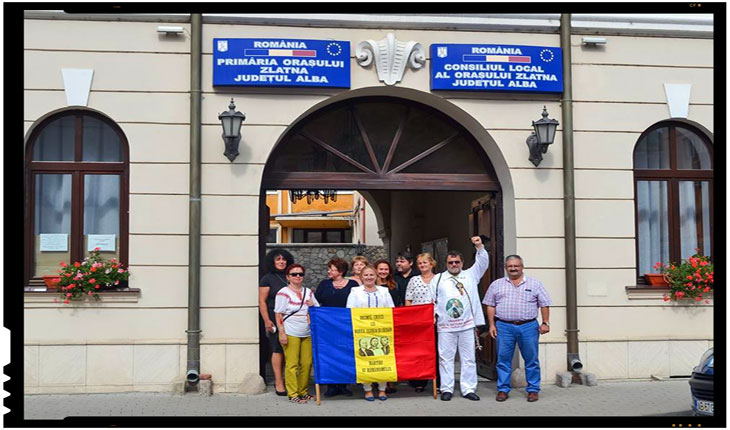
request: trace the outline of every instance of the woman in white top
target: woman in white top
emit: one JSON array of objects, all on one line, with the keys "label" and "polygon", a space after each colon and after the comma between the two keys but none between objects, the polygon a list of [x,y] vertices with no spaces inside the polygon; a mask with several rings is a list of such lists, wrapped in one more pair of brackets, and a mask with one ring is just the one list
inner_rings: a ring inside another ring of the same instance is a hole
[{"label": "woman in white top", "polygon": [[320,306],[312,291],[303,287],[304,267],[298,264],[288,266],[285,273],[289,284],[276,293],[274,312],[279,333],[279,341],[284,351],[285,363],[285,383],[289,400],[295,403],[306,403],[314,397],[308,393],[309,378],[312,365],[312,350],[311,333],[308,312],[309,306]]},{"label": "woman in white top", "polygon": [[434,270],[436,266],[436,262],[429,253],[421,253],[416,258],[416,264],[421,274],[412,278],[408,283],[405,296],[405,302],[407,306],[433,303],[433,299],[429,285],[435,275]]},{"label": "woman in white top", "polygon": [[[353,287],[348,297],[347,304],[347,308],[361,308],[394,307],[393,301],[387,287],[376,286],[375,283],[377,275],[375,267],[371,265],[366,265],[359,274],[364,285],[357,287]],[[366,401],[374,401],[373,390],[372,384],[364,383],[365,397]],[[381,400],[387,400],[386,392],[380,389],[378,397]]]},{"label": "woman in white top", "polygon": [[[436,267],[436,262],[429,253],[421,253],[416,258],[416,264],[421,274],[410,279],[406,289],[405,300],[405,305],[408,306],[433,303],[434,302],[429,285],[435,275],[434,271]],[[416,392],[423,392],[428,383],[428,380],[413,380],[408,383],[414,387]]]}]

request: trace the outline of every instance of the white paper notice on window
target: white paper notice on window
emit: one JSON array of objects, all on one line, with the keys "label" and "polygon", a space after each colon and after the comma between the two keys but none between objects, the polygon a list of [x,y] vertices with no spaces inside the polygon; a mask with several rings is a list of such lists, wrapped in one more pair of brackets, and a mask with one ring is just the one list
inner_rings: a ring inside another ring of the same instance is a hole
[{"label": "white paper notice on window", "polygon": [[100,235],[95,235],[89,234],[87,239],[87,251],[92,251],[98,247],[102,251],[116,251],[116,235],[112,234]]},{"label": "white paper notice on window", "polygon": [[68,234],[40,234],[40,252],[49,251],[61,251],[65,252],[68,251]]}]

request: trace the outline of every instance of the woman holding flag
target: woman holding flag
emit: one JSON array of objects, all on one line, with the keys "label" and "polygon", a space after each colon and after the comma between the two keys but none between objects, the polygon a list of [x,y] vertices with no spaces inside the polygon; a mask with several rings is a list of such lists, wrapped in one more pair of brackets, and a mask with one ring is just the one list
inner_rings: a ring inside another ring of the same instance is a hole
[{"label": "woman holding flag", "polygon": [[[377,270],[371,265],[366,265],[359,274],[364,285],[352,288],[347,301],[347,308],[362,308],[395,307],[391,296],[387,287],[376,286],[375,283],[377,276]],[[364,383],[363,387],[365,391],[365,400],[370,401],[374,401],[373,391],[373,384]],[[380,390],[378,397],[381,400],[387,400],[387,396],[385,390]]]},{"label": "woman holding flag", "polygon": [[[421,274],[411,278],[407,286],[405,297],[405,305],[408,306],[434,303],[434,299],[429,286],[431,281],[435,275],[434,271],[437,267],[437,263],[429,253],[421,253],[416,258],[416,264]],[[416,392],[423,392],[428,383],[428,380],[413,380],[408,382],[414,387]]]},{"label": "woman holding flag", "polygon": [[[328,271],[328,279],[320,282],[315,293],[315,297],[322,307],[338,307],[345,308],[351,289],[358,286],[358,282],[344,277],[348,268],[348,262],[340,258],[334,258],[327,263]],[[328,398],[342,394],[349,396],[354,395],[346,386],[346,384],[329,384],[326,392],[323,396]]]},{"label": "woman holding flag", "polygon": [[304,267],[298,264],[291,264],[286,269],[286,276],[289,284],[281,289],[276,295],[275,306],[276,322],[279,333],[279,341],[284,351],[285,361],[285,383],[289,400],[294,403],[305,403],[314,397],[308,393],[308,388],[312,363],[312,352],[311,331],[308,312],[310,306],[320,306],[312,291],[303,287],[303,280],[305,273]]}]

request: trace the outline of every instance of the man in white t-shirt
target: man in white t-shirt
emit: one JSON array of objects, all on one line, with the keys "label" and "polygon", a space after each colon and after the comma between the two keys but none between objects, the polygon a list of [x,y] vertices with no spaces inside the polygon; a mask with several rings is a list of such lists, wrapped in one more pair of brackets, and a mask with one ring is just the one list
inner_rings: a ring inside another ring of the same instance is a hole
[{"label": "man in white t-shirt", "polygon": [[478,283],[488,268],[489,257],[479,236],[470,238],[477,250],[473,267],[462,271],[463,255],[457,251],[450,251],[447,255],[447,271],[433,277],[429,286],[435,301],[434,311],[437,318],[439,365],[441,380],[441,400],[448,401],[452,399],[454,388],[454,360],[457,349],[460,356],[460,390],[464,398],[476,401],[480,399],[476,392],[477,382],[475,348],[476,327],[486,325],[478,291]]}]

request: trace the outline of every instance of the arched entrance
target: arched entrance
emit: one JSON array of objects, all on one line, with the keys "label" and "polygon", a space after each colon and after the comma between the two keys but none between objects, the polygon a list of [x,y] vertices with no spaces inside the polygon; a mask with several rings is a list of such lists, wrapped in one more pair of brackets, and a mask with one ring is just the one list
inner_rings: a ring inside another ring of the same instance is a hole
[{"label": "arched entrance", "polygon": [[[412,220],[416,218],[425,231],[456,228],[460,234],[447,245],[468,255],[472,253],[465,243],[470,235],[483,234],[489,237],[490,268],[480,287],[482,296],[490,281],[503,274],[503,254],[515,250],[513,193],[508,168],[496,144],[477,121],[459,108],[438,96],[407,89],[378,87],[356,90],[333,97],[311,108],[288,127],[274,147],[264,169],[261,196],[266,190],[285,189],[322,189],[361,190],[378,197],[377,206],[390,208],[389,215],[380,214],[380,219],[391,220],[391,225],[379,226],[388,232],[391,256],[403,247],[391,245],[409,242],[402,238],[410,234],[409,240],[427,250],[428,237],[406,232],[413,229]],[[480,373],[488,377],[494,377],[494,350],[489,339],[484,339],[488,346],[481,353]],[[412,197],[417,192],[416,202],[395,208],[392,195]],[[260,234],[266,236],[268,228],[265,202],[262,198]],[[265,243],[260,239],[260,254],[264,255]]]}]

